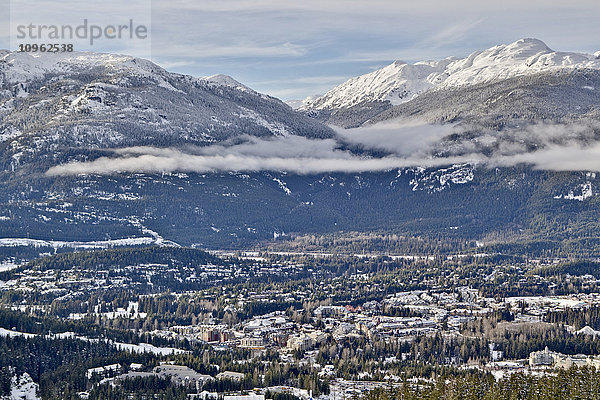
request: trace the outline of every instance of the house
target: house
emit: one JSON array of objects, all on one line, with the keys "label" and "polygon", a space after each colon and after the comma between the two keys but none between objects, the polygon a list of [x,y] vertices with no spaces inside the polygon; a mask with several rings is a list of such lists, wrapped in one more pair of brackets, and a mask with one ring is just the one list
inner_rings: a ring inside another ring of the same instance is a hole
[{"label": "house", "polygon": [[245,337],[241,339],[240,343],[240,347],[249,348],[263,348],[264,344],[263,338],[261,337]]},{"label": "house", "polygon": [[290,336],[287,343],[287,347],[292,350],[297,351],[305,351],[310,349],[313,347],[314,343],[313,339],[309,336],[305,334],[297,336]]},{"label": "house", "polygon": [[265,400],[265,395],[260,394],[256,394],[252,392],[246,395],[225,395],[222,400]]},{"label": "house", "polygon": [[113,364],[94,368],[87,369],[86,376],[89,380],[90,379],[95,376],[102,378],[106,378],[109,377],[114,376],[121,372],[123,368],[121,364]]},{"label": "house", "polygon": [[210,375],[201,374],[186,366],[165,364],[161,364],[153,369],[154,373],[162,377],[169,377],[174,384],[201,387],[206,382],[213,379]]},{"label": "house", "polygon": [[544,350],[530,353],[529,360],[529,364],[531,367],[542,366],[552,366],[554,363],[554,358],[556,353],[549,351],[547,345]]},{"label": "house", "polygon": [[142,364],[136,363],[131,363],[129,367],[130,370],[133,371],[140,371],[142,368],[143,367]]},{"label": "house", "polygon": [[219,379],[229,379],[235,381],[239,381],[243,380],[245,375],[242,373],[235,372],[229,371],[225,371],[218,374],[217,374],[216,378]]}]

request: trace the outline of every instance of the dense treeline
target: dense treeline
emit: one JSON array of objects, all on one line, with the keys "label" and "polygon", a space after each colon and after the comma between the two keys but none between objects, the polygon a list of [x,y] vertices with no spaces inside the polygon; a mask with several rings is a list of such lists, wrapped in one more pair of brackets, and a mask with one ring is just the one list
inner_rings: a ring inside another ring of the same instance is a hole
[{"label": "dense treeline", "polygon": [[[462,185],[446,185],[443,191],[429,191],[426,184],[439,182],[439,169],[430,169],[420,172],[406,168],[399,177],[397,171],[355,174],[287,175],[269,172],[243,174],[189,174],[182,178],[172,175],[122,175],[114,177],[90,177],[32,178],[18,184],[13,176],[6,173],[5,198],[14,200],[0,204],[0,213],[11,217],[0,224],[10,236],[60,240],[104,240],[109,236],[115,238],[141,236],[140,228],[124,221],[136,216],[149,228],[180,244],[198,243],[208,248],[247,248],[273,238],[273,233],[292,232],[309,239],[290,244],[289,249],[330,249],[341,252],[380,252],[400,254],[444,254],[474,250],[474,241],[483,239],[483,243],[507,243],[485,239],[495,234],[511,234],[506,247],[483,247],[484,252],[536,256],[597,256],[600,252],[598,236],[597,203],[593,198],[580,203],[552,197],[570,190],[586,178],[577,173],[563,174],[533,171],[525,166],[508,169],[475,168],[473,181]],[[93,151],[79,149],[73,154],[54,154],[60,159],[97,158]],[[292,192],[289,196],[273,181],[274,177],[283,181]],[[357,240],[340,240],[341,232],[356,232]],[[67,200],[71,206],[66,210],[55,210]],[[288,244],[279,242],[272,247],[283,251]],[[411,190],[413,180],[422,183],[416,191]],[[82,192],[74,196],[73,187],[81,188]],[[93,223],[81,220],[85,214]],[[99,192],[108,198],[101,201]],[[13,160],[7,157],[7,168]],[[43,202],[49,207],[37,206]]]},{"label": "dense treeline", "polygon": [[534,270],[530,273],[545,276],[565,275],[566,274],[578,276],[583,275],[591,275],[595,277],[600,277],[600,263],[586,260],[580,260],[580,261],[544,266]]},{"label": "dense treeline", "polygon": [[[575,259],[582,258],[596,257],[600,256],[600,238],[595,236],[571,238],[565,238],[561,240],[548,240],[532,238],[527,238],[516,241],[511,241],[491,244],[479,249],[490,253],[497,253],[507,255],[514,255],[535,258],[555,258],[566,257]],[[568,224],[556,226],[551,224],[544,225],[547,221],[542,223],[535,229],[541,229],[548,230],[552,228],[559,232],[562,230],[568,231]]]},{"label": "dense treeline", "polygon": [[483,374],[473,373],[467,376],[455,377],[448,377],[432,381],[409,381],[405,380],[401,386],[397,388],[379,389],[372,391],[362,398],[366,400],[459,400],[468,399],[491,400],[588,400],[597,400],[600,392],[600,371],[585,367],[580,369],[574,368],[567,370],[560,370],[556,375],[548,374],[540,376],[517,373],[496,381],[490,374]]},{"label": "dense treeline", "polygon": [[222,264],[224,260],[197,249],[174,247],[155,247],[141,248],[125,248],[69,253],[40,258],[25,265],[22,269],[55,270],[63,270],[78,266],[90,269],[101,267],[123,267],[144,264],[165,264],[170,266],[181,265],[198,266],[209,263],[217,265]]},{"label": "dense treeline", "polygon": [[476,248],[476,242],[438,235],[434,236],[410,236],[391,233],[377,232],[342,232],[334,234],[310,235],[293,235],[289,240],[269,243],[263,248],[273,251],[316,252],[328,252],[338,254],[353,254],[370,253],[423,255],[442,254],[454,254],[458,252],[465,252]]},{"label": "dense treeline", "polygon": [[[311,365],[296,363],[291,364],[280,362],[278,352],[272,349],[261,355],[253,358],[250,350],[233,348],[228,351],[215,351],[207,349],[200,353],[178,355],[173,358],[177,364],[184,365],[202,373],[214,375],[219,371],[229,370],[245,374],[244,378],[239,381],[234,381],[227,379],[222,379],[205,382],[203,390],[222,392],[245,390],[249,390],[253,388],[284,385],[298,387],[303,389],[312,390],[315,396],[329,393],[329,385],[327,381],[320,379]],[[241,364],[239,360],[247,360]]]},{"label": "dense treeline", "polygon": [[[82,320],[74,321],[61,319],[50,316],[32,316],[19,312],[0,307],[0,327],[18,332],[23,332],[27,334],[47,335],[51,338],[53,334],[68,332],[72,332],[84,337],[93,338],[105,337],[117,341],[121,341],[127,343],[138,343],[143,342],[152,344],[156,346],[176,346],[188,348],[186,341],[175,341],[147,334],[149,333],[145,331],[136,331],[123,329],[118,327],[119,324],[113,324],[115,327],[99,324],[98,320],[87,318]],[[130,321],[122,319],[115,319],[109,321]]]},{"label": "dense treeline", "polygon": [[[152,377],[146,378],[139,378],[129,379],[120,381],[119,385],[103,385],[95,386],[89,393],[88,400],[144,400],[148,399],[165,400],[186,400],[188,391],[186,387],[182,386],[173,385],[169,378]],[[76,394],[71,394],[67,393],[65,398],[74,400],[81,398]]]},{"label": "dense treeline", "polygon": [[[506,359],[523,359],[528,357],[531,352],[542,350],[547,346],[550,350],[566,354],[578,354],[595,355],[600,354],[600,338],[589,335],[575,335],[563,324],[564,318],[559,317],[561,313],[551,313],[545,318],[555,320],[556,323],[546,323],[542,322],[532,323],[512,323],[513,315],[506,310],[501,310],[487,316],[465,324],[461,327],[461,333],[466,336],[478,338],[487,343],[494,343],[497,350],[502,350]],[[559,316],[549,317],[554,314]]]},{"label": "dense treeline", "polygon": [[50,339],[42,336],[28,337],[0,337],[0,366],[11,366],[11,376],[19,376],[26,372],[40,385],[40,391],[44,398],[59,396],[66,391],[71,390],[82,391],[86,389],[87,381],[85,374],[87,369],[108,364],[138,362],[149,366],[156,362],[156,357],[150,354],[142,354],[130,353],[117,350],[115,346],[103,341],[90,341],[74,339]]},{"label": "dense treeline", "polygon": [[568,308],[561,311],[550,311],[545,317],[545,321],[552,323],[571,325],[578,330],[586,326],[589,326],[596,330],[600,330],[600,306],[587,307],[589,308],[580,309]]}]

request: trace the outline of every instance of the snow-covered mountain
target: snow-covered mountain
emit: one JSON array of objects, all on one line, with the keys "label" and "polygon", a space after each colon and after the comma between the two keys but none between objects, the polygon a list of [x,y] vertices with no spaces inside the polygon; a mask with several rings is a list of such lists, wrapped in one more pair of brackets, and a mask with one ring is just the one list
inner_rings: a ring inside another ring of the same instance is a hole
[{"label": "snow-covered mountain", "polygon": [[[316,234],[342,231],[380,231],[437,236],[441,234],[477,240],[489,232],[524,231],[542,239],[597,236],[600,175],[538,171],[523,167],[490,169],[467,162],[435,168],[408,168],[376,172],[301,175],[274,171],[197,173],[193,172],[127,173],[114,169],[115,175],[45,175],[49,168],[72,161],[112,163],[117,148],[148,145],[170,151],[178,158],[181,148],[218,143],[239,144],[243,135],[270,138],[284,134],[327,139],[335,133],[313,117],[325,114],[347,125],[412,116],[439,123],[463,121],[465,130],[442,137],[428,151],[437,157],[471,154],[500,154],[532,151],[548,143],[590,143],[600,141],[600,128],[561,131],[509,129],[526,121],[600,119],[600,73],[595,56],[551,53],[537,41],[528,40],[480,52],[464,60],[449,59],[412,65],[398,62],[369,76],[357,78],[338,94],[349,101],[327,100],[335,110],[317,109],[298,114],[280,100],[258,93],[227,76],[195,77],[173,74],[148,61],[117,55],[85,53],[38,56],[0,51],[0,231],[9,243],[19,243],[10,238],[28,238],[45,253],[50,249],[39,243],[116,243],[142,244],[174,241],[181,244],[223,248],[243,247],[290,232]],[[383,157],[383,151],[337,142],[361,156]],[[326,150],[335,141],[324,140]]]},{"label": "snow-covered mountain", "polygon": [[[261,95],[261,94],[246,86],[236,80],[230,76],[222,74],[218,74],[210,76],[198,78],[214,86],[223,86],[232,88],[240,91],[245,92]],[[261,96],[267,97],[265,94]]]},{"label": "snow-covered mountain", "polygon": [[[50,74],[66,74],[84,71],[92,71],[98,68],[104,68],[110,75],[125,74],[131,76],[148,78],[154,80],[159,86],[176,90],[168,84],[169,77],[176,75],[168,72],[157,65],[147,60],[124,55],[104,53],[76,52],[71,53],[43,54],[12,52],[0,49],[0,65],[3,65],[0,84],[22,84],[26,85],[34,81],[39,80]],[[210,84],[214,86],[224,86],[248,92],[257,93],[229,76],[222,74],[218,74],[210,76],[197,78],[198,82]]]},{"label": "snow-covered mountain", "polygon": [[421,62],[414,64],[409,64],[402,61],[397,61],[383,68],[367,74],[350,79],[341,85],[331,90],[324,95],[316,98],[305,99],[303,109],[330,109],[351,107],[367,101],[389,101],[393,104],[399,104],[412,99],[418,95],[434,87],[435,83],[429,80],[429,77],[443,72],[452,59],[446,59],[438,62]]},{"label": "snow-covered mountain", "polygon": [[56,162],[74,149],[89,151],[118,147],[143,145],[160,146],[203,145],[237,138],[244,135],[267,137],[291,135],[320,138],[333,136],[333,132],[322,124],[294,111],[278,99],[258,93],[224,74],[201,78],[171,73],[149,61],[128,56],[96,53],[72,53],[33,55],[25,53],[1,51],[0,56],[0,144],[3,149],[1,162],[4,170],[13,170],[29,160]]},{"label": "snow-covered mountain", "polygon": [[474,52],[464,59],[448,58],[438,61],[427,61],[411,64],[401,61],[397,61],[383,68],[364,75],[352,78],[318,98],[305,100],[302,110],[331,110],[349,108],[368,102],[388,102],[392,105],[397,105],[414,99],[421,94],[434,89],[442,90],[502,80],[527,75],[568,70],[585,70],[589,69],[600,70],[600,52],[593,54],[586,54],[554,51],[541,41],[536,39],[522,39],[510,44],[495,46],[486,50]]},{"label": "snow-covered mountain", "polygon": [[85,70],[92,71],[96,68],[103,68],[112,74],[125,73],[138,76],[153,77],[158,77],[164,74],[165,70],[147,60],[140,59],[129,56],[104,53],[77,52],[52,54],[40,53],[10,52],[3,50],[0,54],[0,58],[3,85],[20,83],[27,84],[41,79],[50,74],[65,74],[81,72]]},{"label": "snow-covered mountain", "polygon": [[551,49],[543,42],[537,39],[522,39],[507,45],[499,45],[483,51],[473,53],[464,59],[457,60],[449,65],[443,73],[435,75],[430,78],[442,88],[455,87],[470,84],[475,84],[550,71],[584,69],[600,69],[600,59],[594,54],[588,54],[569,52],[558,52]]}]

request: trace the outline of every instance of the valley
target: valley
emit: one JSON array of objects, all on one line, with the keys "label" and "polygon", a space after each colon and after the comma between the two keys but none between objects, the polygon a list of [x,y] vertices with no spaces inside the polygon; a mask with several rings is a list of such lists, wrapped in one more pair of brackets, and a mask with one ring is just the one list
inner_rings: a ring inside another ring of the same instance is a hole
[{"label": "valley", "polygon": [[0,398],[59,399],[345,400],[450,399],[459,398],[508,399],[515,390],[521,398],[588,398],[600,384],[600,176],[597,156],[600,139],[600,54],[554,51],[538,39],[523,39],[474,52],[465,57],[409,63],[398,61],[349,80],[321,95],[287,104],[222,74],[200,77],[170,72],[149,60],[107,53],[77,52],[52,56],[0,51]]}]

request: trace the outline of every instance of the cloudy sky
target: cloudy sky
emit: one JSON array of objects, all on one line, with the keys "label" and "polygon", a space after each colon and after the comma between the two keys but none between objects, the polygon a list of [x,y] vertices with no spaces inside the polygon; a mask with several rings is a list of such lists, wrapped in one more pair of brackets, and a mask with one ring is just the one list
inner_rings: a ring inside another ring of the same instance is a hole
[{"label": "cloudy sky", "polygon": [[288,100],[324,92],[352,76],[369,72],[398,59],[411,62],[426,59],[438,59],[453,55],[461,57],[473,51],[525,37],[536,37],[555,50],[593,52],[600,50],[600,1],[512,0],[497,1],[435,0],[408,1],[388,0],[180,0],[128,1],[126,10],[122,1],[110,0],[99,2],[72,0],[0,0],[0,5],[5,12],[0,12],[0,48],[15,48],[14,25],[20,23],[76,23],[84,18],[106,24],[131,19],[145,23],[151,21],[151,42],[127,43],[106,42],[98,44],[93,50],[123,52],[152,58],[155,62],[172,71],[201,76],[225,73],[260,91]]}]

